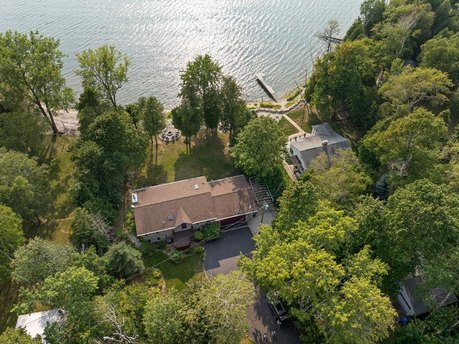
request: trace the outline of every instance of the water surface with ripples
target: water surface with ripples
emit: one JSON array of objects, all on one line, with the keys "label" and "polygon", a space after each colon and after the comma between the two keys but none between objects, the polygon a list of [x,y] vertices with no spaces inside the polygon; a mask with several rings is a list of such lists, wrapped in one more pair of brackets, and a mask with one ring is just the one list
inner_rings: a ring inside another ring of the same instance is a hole
[{"label": "water surface with ripples", "polygon": [[35,30],[60,39],[62,51],[67,55],[64,62],[64,72],[70,86],[80,92],[79,80],[73,72],[77,66],[75,53],[104,44],[113,44],[129,55],[132,61],[129,83],[120,91],[119,98],[122,102],[131,102],[142,96],[155,95],[169,107],[175,105],[180,82],[179,73],[186,67],[186,63],[199,54],[210,53],[223,67],[224,72],[234,76],[243,88],[244,96],[252,99],[261,97],[263,93],[253,79],[255,73],[264,73],[266,79],[281,96],[304,79],[307,70],[311,68],[311,60],[322,53],[324,46],[314,35],[331,19],[337,19],[344,33],[358,14],[361,0],[0,0],[0,31],[13,30],[24,32]]}]

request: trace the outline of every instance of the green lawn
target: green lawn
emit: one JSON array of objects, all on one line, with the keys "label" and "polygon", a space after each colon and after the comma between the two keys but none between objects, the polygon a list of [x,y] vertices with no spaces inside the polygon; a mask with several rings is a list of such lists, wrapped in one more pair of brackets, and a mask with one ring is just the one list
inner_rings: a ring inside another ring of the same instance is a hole
[{"label": "green lawn", "polygon": [[282,117],[278,123],[281,129],[287,137],[294,134],[298,132],[298,131],[288,120],[283,117]]},{"label": "green lawn", "polygon": [[161,252],[155,252],[144,258],[145,268],[156,267],[161,271],[166,283],[167,288],[173,288],[180,290],[185,287],[185,283],[193,278],[201,278],[203,271],[203,256],[199,254],[194,254],[184,258],[183,262],[176,264],[170,261],[165,253]]},{"label": "green lawn", "polygon": [[303,108],[299,108],[299,109],[289,112],[287,115],[302,128],[306,132],[310,133],[312,129],[308,121],[307,110],[303,117]]},{"label": "green lawn", "polygon": [[202,176],[206,176],[210,180],[214,180],[236,175],[241,173],[234,165],[228,154],[228,136],[221,133],[216,136],[209,135],[207,138],[203,133],[192,140],[192,146],[191,153],[187,155],[183,137],[175,142],[167,143],[160,141],[157,163],[155,163],[155,151],[148,161],[136,183],[135,187],[142,187]]}]

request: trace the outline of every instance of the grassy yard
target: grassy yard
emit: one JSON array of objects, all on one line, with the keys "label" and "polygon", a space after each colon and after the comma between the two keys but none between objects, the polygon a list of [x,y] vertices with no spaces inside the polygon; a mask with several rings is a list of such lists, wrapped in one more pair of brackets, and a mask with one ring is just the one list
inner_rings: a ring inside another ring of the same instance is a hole
[{"label": "grassy yard", "polygon": [[142,187],[202,176],[206,176],[210,180],[215,180],[235,175],[241,173],[235,167],[228,153],[228,136],[219,132],[218,136],[211,135],[207,137],[203,134],[198,135],[198,137],[192,139],[192,146],[191,153],[187,155],[183,137],[175,142],[167,143],[160,141],[157,163],[155,163],[155,151],[153,151],[153,155],[148,161],[136,183],[135,187]]},{"label": "grassy yard", "polygon": [[303,116],[303,107],[288,113],[287,115],[295,122],[304,130],[309,133],[310,133],[312,129],[308,121],[307,111]]},{"label": "grassy yard", "polygon": [[283,117],[282,117],[278,123],[281,129],[286,136],[289,136],[294,134],[298,132],[298,131],[288,120]]},{"label": "grassy yard", "polygon": [[194,254],[184,258],[183,262],[176,264],[170,261],[165,253],[159,251],[149,255],[144,258],[145,268],[155,267],[158,268],[161,272],[165,280],[167,288],[173,288],[180,290],[185,287],[185,283],[193,278],[202,278],[203,274],[203,256],[199,254]]}]

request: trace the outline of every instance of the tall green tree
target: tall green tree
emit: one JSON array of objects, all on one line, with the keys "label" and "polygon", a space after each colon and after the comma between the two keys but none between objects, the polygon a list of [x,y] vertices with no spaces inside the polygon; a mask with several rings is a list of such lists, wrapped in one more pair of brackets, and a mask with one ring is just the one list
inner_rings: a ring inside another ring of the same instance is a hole
[{"label": "tall green tree", "polygon": [[331,202],[336,206],[340,208],[351,208],[359,195],[364,194],[372,182],[370,178],[365,172],[358,158],[352,150],[348,149],[344,150],[338,150],[337,154],[331,157],[330,162],[327,155],[323,153],[311,162],[309,176],[311,183],[317,186],[320,195]]},{"label": "tall green tree", "polygon": [[459,81],[459,33],[452,35],[438,35],[428,41],[422,46],[422,50],[419,57],[421,67],[428,67],[437,69],[446,73],[448,73],[449,77],[457,84]]},{"label": "tall green tree", "polygon": [[251,120],[244,129],[237,135],[237,144],[232,147],[231,155],[234,159],[237,166],[243,170],[245,174],[265,177],[274,171],[276,165],[281,163],[285,152],[286,139],[282,131],[275,121],[269,117],[261,117]]},{"label": "tall green tree", "polygon": [[72,229],[70,240],[77,250],[80,250],[88,248],[93,245],[99,253],[105,253],[108,249],[110,242],[110,228],[103,218],[100,214],[93,214],[84,208],[78,208],[75,214],[75,217],[71,227]]},{"label": "tall green tree", "polygon": [[413,111],[415,107],[424,106],[435,106],[442,105],[447,101],[450,90],[453,85],[447,74],[436,69],[432,68],[413,68],[409,66],[404,68],[403,72],[397,75],[393,75],[380,87],[379,92],[382,97],[388,101],[392,109],[391,114],[402,114],[408,112]]},{"label": "tall green tree", "polygon": [[216,62],[212,60],[211,55],[200,55],[194,60],[188,63],[186,70],[181,75],[182,83],[180,93],[181,100],[187,100],[189,104],[194,110],[199,112],[202,119],[208,129],[216,130],[221,118],[220,93],[222,78],[221,68]]},{"label": "tall green tree", "polygon": [[0,202],[10,207],[16,213],[26,220],[39,224],[41,223],[41,218],[45,213],[49,206],[50,197],[49,182],[49,174],[47,165],[39,165],[36,158],[30,158],[25,154],[7,150],[0,148]]},{"label": "tall green tree", "polygon": [[319,204],[319,199],[317,187],[309,181],[299,181],[296,183],[291,183],[283,193],[279,200],[279,207],[274,226],[279,231],[292,229],[299,220],[305,221],[317,212]]},{"label": "tall green tree", "polygon": [[55,273],[64,271],[72,265],[72,254],[74,251],[70,245],[64,245],[38,238],[30,240],[25,246],[19,247],[15,252],[13,261],[11,263],[13,279],[17,282],[24,285],[31,286],[42,283],[47,277],[55,274]]},{"label": "tall green tree", "polygon": [[191,150],[191,137],[197,134],[201,126],[201,118],[199,113],[196,108],[193,108],[189,102],[185,100],[180,106],[173,109],[171,115],[172,113],[172,121],[174,126],[180,130],[185,137],[185,143],[187,146],[190,153]]},{"label": "tall green tree", "polygon": [[84,88],[90,87],[100,90],[115,109],[118,109],[117,94],[119,90],[128,80],[128,68],[130,64],[129,58],[123,54],[113,45],[104,45],[96,49],[89,49],[81,53],[77,54],[77,58],[80,65],[76,72],[82,79]]},{"label": "tall green tree", "polygon": [[143,126],[145,131],[149,136],[151,141],[150,144],[151,150],[153,145],[153,138],[155,139],[156,149],[156,160],[158,155],[158,140],[157,136],[165,126],[164,108],[160,101],[154,97],[150,97],[146,98],[143,97],[138,100],[138,105],[140,116],[143,120]]},{"label": "tall green tree", "polygon": [[185,316],[185,305],[177,293],[172,292],[165,294],[157,295],[147,301],[146,308],[143,320],[147,337],[151,343],[161,343],[168,344],[185,343],[186,341],[184,337],[186,325]]},{"label": "tall green tree", "polygon": [[40,157],[45,147],[45,138],[48,127],[45,119],[37,113],[34,109],[30,109],[25,106],[19,106],[13,110],[0,112],[0,138],[1,146],[9,150],[13,150],[33,156]]},{"label": "tall green tree", "polygon": [[65,79],[62,73],[64,55],[59,49],[59,40],[41,35],[37,31],[24,34],[17,32],[8,31],[0,36],[0,80],[0,93],[4,94],[6,98],[18,98],[23,99],[39,111],[50,127],[54,135],[59,134],[54,118],[58,110],[67,109],[73,101],[73,91],[66,86]]},{"label": "tall green tree", "polygon": [[116,208],[122,199],[124,183],[129,174],[137,170],[145,162],[148,139],[142,128],[136,128],[132,122],[130,117],[125,111],[109,111],[97,117],[89,127],[85,140],[79,143],[73,155],[75,164],[77,184],[75,190],[75,197],[79,205],[83,206],[94,212],[99,212],[108,218],[106,220],[113,220],[113,214],[110,214],[110,207]]},{"label": "tall green tree", "polygon": [[141,255],[140,251],[130,246],[123,242],[117,243],[119,244],[112,245],[104,257],[107,262],[108,272],[118,278],[126,278],[130,277],[136,273],[144,270],[144,264]]},{"label": "tall green tree", "polygon": [[439,148],[447,130],[446,124],[442,118],[436,117],[430,112],[424,109],[420,108],[412,113],[404,117],[392,120],[386,130],[378,131],[371,133],[364,138],[363,145],[374,152],[381,162],[391,170],[397,178],[401,178],[410,181],[420,178],[434,176],[435,170],[435,165],[439,160]]},{"label": "tall green tree", "polygon": [[235,139],[237,135],[248,123],[254,116],[247,108],[245,103],[241,98],[241,90],[235,79],[233,77],[223,76],[223,85],[221,91],[222,112],[221,125],[221,129],[229,134],[229,140],[231,144],[235,144]]},{"label": "tall green tree", "polygon": [[321,117],[325,120],[329,120],[337,114],[342,115],[348,113],[353,121],[366,129],[376,121],[379,101],[376,88],[376,79],[378,63],[377,52],[377,44],[367,39],[340,44],[333,52],[318,59],[314,66],[314,71],[308,82],[306,92],[308,99],[319,111]]},{"label": "tall green tree", "polygon": [[15,250],[23,244],[25,240],[21,225],[21,220],[10,208],[0,204],[0,280],[7,280],[10,275],[10,264],[13,259]]},{"label": "tall green tree", "polygon": [[406,277],[410,273],[414,273],[417,268],[421,269],[425,263],[434,262],[440,255],[447,255],[455,251],[459,240],[459,197],[450,191],[447,186],[434,184],[427,179],[418,180],[395,192],[389,199],[387,204],[388,212],[387,219],[388,223],[386,240],[390,243],[390,250],[386,251],[387,256],[383,258],[391,267],[391,277],[395,283]]}]

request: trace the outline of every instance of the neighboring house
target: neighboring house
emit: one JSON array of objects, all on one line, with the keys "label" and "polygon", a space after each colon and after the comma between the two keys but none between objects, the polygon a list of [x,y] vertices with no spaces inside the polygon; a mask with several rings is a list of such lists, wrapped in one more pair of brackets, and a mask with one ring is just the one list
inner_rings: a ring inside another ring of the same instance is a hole
[{"label": "neighboring house", "polygon": [[19,316],[16,324],[16,328],[22,328],[33,338],[40,336],[43,343],[47,343],[46,342],[44,335],[45,328],[49,325],[62,321],[65,317],[65,312],[60,309],[54,310],[24,314]]},{"label": "neighboring house", "polygon": [[351,148],[349,140],[339,135],[332,129],[328,123],[324,123],[322,124],[312,126],[312,135],[298,138],[290,142],[290,153],[295,167],[302,172],[308,168],[313,160],[323,152],[324,152],[330,157],[334,155],[338,149],[344,149]]},{"label": "neighboring house", "polygon": [[[418,317],[428,313],[432,310],[422,299],[417,291],[417,287],[422,281],[422,277],[418,275],[406,279],[402,285],[397,297],[398,302],[401,307],[402,315],[413,317]],[[449,293],[443,288],[436,288],[429,291],[430,296],[433,304],[444,306],[457,302],[457,298],[453,293]]]},{"label": "neighboring house", "polygon": [[251,216],[257,212],[256,202],[250,184],[244,175],[208,182],[205,177],[201,177],[154,186],[136,190],[132,193],[132,205],[134,209],[137,236],[149,241],[154,242],[163,240],[168,241],[173,240],[177,242],[181,241],[182,246],[189,244],[189,238],[194,230],[198,229],[203,225],[208,223],[219,222],[221,226],[225,226],[246,221]]}]

